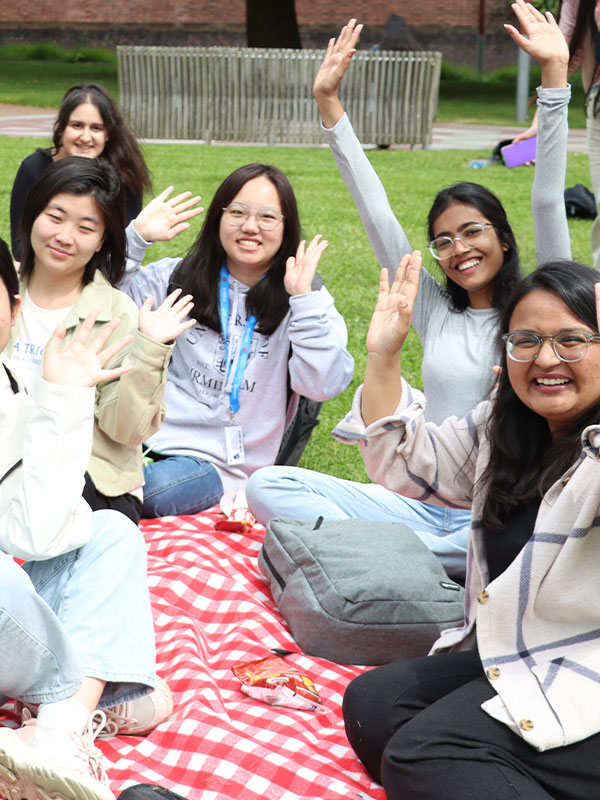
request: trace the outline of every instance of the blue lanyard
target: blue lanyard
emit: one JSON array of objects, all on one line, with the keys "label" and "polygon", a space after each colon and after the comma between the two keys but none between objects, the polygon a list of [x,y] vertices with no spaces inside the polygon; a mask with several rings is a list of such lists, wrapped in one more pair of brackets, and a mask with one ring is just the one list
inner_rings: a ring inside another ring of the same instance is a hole
[{"label": "blue lanyard", "polygon": [[[235,371],[230,392],[230,409],[233,415],[240,409],[239,392],[249,356],[251,343],[257,320],[256,315],[249,315],[243,333]],[[223,264],[220,271],[219,298],[219,312],[222,330],[225,341],[225,383],[227,383],[233,365],[229,358],[229,313],[230,309],[229,288],[229,272]]]}]

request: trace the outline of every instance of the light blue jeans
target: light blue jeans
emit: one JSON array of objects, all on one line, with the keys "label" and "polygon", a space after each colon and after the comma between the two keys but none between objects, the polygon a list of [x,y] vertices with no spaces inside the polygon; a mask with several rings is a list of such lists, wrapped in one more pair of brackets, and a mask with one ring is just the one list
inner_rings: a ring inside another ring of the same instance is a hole
[{"label": "light blue jeans", "polygon": [[107,681],[99,706],[110,706],[142,695],[155,686],[155,650],[153,626],[147,582],[145,545],[140,530],[123,514],[109,509],[93,513],[93,532],[89,542],[81,548],[46,561],[28,562],[21,567],[8,555],[0,553],[0,693],[32,703],[52,702],[70,697],[78,688],[83,677],[92,677]]},{"label": "light blue jeans", "polygon": [[329,521],[356,518],[387,522],[400,522],[411,528],[440,560],[449,575],[457,580],[465,577],[466,557],[470,523],[470,511],[439,507],[401,496],[377,484],[364,484],[297,467],[274,466],[260,469],[250,477],[246,490],[249,508],[257,519],[264,524],[274,517],[294,519],[316,519],[320,516]]},{"label": "light blue jeans", "polygon": [[144,498],[142,508],[142,518],[152,518],[166,516],[195,514],[216,504],[220,499],[223,493],[222,481],[218,472],[212,463],[190,456],[175,455],[156,460],[144,468]]}]

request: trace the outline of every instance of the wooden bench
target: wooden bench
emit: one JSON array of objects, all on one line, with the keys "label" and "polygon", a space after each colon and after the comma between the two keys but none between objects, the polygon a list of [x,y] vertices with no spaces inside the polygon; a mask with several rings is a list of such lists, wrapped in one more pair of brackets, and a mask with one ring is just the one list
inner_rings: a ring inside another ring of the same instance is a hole
[{"label": "wooden bench", "polygon": [[[279,49],[209,47],[118,46],[120,103],[138,136],[142,138],[304,144],[322,143],[318,111],[312,95],[312,83],[325,51]],[[436,51],[358,51],[342,85],[341,97],[361,142],[381,145],[398,144],[427,146],[430,142],[437,105],[442,55]]]}]

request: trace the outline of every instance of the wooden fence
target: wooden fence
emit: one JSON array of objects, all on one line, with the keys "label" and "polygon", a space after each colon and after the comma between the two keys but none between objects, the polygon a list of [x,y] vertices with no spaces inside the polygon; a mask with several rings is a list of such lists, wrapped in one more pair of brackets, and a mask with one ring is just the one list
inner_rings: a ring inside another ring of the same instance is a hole
[{"label": "wooden fence", "polygon": [[[319,143],[323,141],[316,104],[312,96],[312,83],[325,51],[248,48],[118,46],[120,101],[138,136],[145,138],[214,140],[270,143]],[[362,143],[429,145],[436,112],[442,56],[439,52],[358,51],[342,84],[341,97]]]}]

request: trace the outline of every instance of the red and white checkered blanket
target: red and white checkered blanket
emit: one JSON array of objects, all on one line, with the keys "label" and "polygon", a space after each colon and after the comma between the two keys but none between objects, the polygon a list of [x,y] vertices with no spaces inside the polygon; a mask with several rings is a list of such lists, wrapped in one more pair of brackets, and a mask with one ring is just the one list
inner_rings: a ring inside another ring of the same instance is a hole
[{"label": "red and white checkered blanket", "polygon": [[263,798],[274,800],[357,798],[361,800],[384,800],[384,790],[372,782],[347,743],[342,720],[341,701],[347,683],[365,668],[344,666],[302,654],[287,656],[288,661],[314,679],[326,712],[314,713],[266,705],[243,694],[230,668],[239,663],[268,656],[271,648],[299,650],[275,605],[256,563],[265,530],[259,526],[245,535],[214,531],[214,522],[221,516],[217,508],[200,515],[141,522],[148,548],[148,569],[156,636],[158,673],[167,680],[175,699],[173,718],[146,737],[121,737],[99,744],[105,755],[112,790],[116,795],[134,783],[158,784],[192,800],[257,800]]}]

